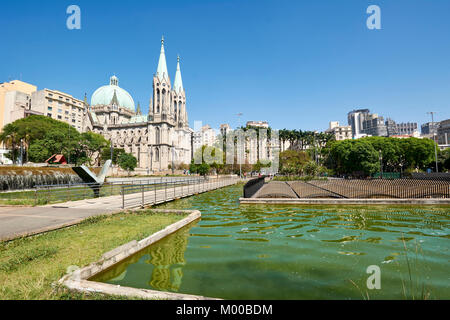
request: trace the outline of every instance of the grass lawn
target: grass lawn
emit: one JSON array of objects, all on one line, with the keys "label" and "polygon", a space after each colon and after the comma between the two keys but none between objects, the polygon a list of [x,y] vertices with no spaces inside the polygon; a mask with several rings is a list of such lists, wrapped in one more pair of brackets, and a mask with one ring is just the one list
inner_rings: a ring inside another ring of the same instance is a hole
[{"label": "grass lawn", "polygon": [[0,300],[5,299],[25,300],[34,299],[112,299],[111,297],[95,294],[90,295],[71,293],[65,290],[52,288],[52,284],[58,281],[65,274],[68,267],[73,266],[83,267],[100,259],[102,254],[130,241],[142,239],[185,217],[184,215],[152,213],[149,209],[132,212],[126,212],[111,216],[102,216],[91,218],[75,226],[35,236],[15,240],[8,242],[0,242]]}]

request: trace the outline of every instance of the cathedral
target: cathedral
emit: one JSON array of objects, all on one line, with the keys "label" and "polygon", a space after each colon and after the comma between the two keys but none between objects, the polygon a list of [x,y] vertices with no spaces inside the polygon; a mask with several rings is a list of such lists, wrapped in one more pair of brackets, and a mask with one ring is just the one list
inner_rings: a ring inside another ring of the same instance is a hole
[{"label": "cathedral", "polygon": [[134,155],[138,161],[138,168],[145,168],[151,172],[155,172],[168,170],[172,166],[191,163],[192,138],[193,130],[189,127],[186,106],[186,96],[182,81],[180,66],[180,60],[178,56],[177,68],[172,88],[166,62],[163,37],[157,71],[153,78],[153,89],[150,99],[148,115],[142,114],[139,103],[136,108],[134,101],[130,94],[119,86],[119,79],[115,76],[111,76],[109,85],[102,86],[93,93],[89,110],[86,130],[90,130],[102,135],[111,142],[114,148],[120,148]]}]

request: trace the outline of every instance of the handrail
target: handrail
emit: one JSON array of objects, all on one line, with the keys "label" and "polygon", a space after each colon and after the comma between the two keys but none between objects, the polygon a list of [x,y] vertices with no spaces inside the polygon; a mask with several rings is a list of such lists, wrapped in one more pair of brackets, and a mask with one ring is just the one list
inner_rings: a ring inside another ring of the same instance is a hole
[{"label": "handrail", "polygon": [[[227,186],[235,183],[240,179],[233,177],[223,177],[225,178],[207,179],[192,179],[173,181],[168,181],[160,183],[145,185],[125,185],[121,186],[122,206],[123,210],[127,207],[143,207],[146,205],[154,205],[160,203],[174,200],[195,194],[205,192]],[[133,197],[131,196],[139,193],[141,194]],[[195,188],[196,184],[200,187]]]}]

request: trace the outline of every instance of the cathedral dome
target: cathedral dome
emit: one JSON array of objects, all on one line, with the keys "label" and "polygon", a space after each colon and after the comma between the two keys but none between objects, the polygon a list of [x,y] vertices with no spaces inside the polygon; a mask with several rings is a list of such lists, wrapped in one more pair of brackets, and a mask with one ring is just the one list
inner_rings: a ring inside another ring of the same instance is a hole
[{"label": "cathedral dome", "polygon": [[92,96],[91,101],[91,106],[100,105],[111,105],[115,95],[116,96],[118,103],[120,107],[126,108],[132,111],[135,111],[135,106],[134,101],[130,94],[125,90],[118,86],[118,77],[114,76],[110,78],[110,85],[103,86],[97,89]]}]

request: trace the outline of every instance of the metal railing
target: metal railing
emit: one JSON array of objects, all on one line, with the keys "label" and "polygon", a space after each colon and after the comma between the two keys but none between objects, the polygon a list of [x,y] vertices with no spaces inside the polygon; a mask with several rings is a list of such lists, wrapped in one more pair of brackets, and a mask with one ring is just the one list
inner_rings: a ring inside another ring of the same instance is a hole
[{"label": "metal railing", "polygon": [[188,177],[184,178],[162,177],[159,178],[120,181],[108,182],[101,185],[94,183],[82,183],[59,185],[39,185],[27,194],[27,198],[34,198],[35,205],[59,202],[74,201],[102,197],[122,195],[122,188],[125,186],[140,186],[144,185],[148,188],[153,185],[159,185],[163,183],[172,183],[176,184],[187,183],[192,183],[196,181],[203,181],[205,177]]},{"label": "metal railing", "polygon": [[158,204],[209,191],[225,187],[236,183],[239,179],[235,177],[224,177],[220,178],[197,180],[169,181],[160,183],[133,185],[125,185],[121,187],[122,203],[122,208],[143,207]]}]

